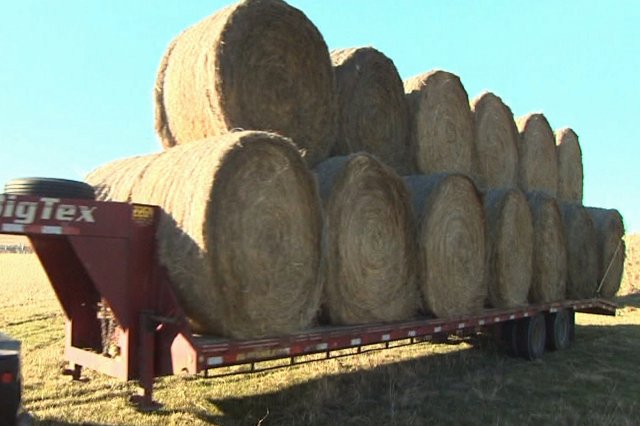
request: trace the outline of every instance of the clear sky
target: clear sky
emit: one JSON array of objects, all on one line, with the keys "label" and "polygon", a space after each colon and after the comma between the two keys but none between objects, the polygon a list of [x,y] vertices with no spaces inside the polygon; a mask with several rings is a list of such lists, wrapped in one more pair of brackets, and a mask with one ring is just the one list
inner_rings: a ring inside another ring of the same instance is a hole
[{"label": "clear sky", "polygon": [[[503,98],[517,116],[542,111],[554,129],[570,126],[578,133],[582,147],[585,176],[584,204],[618,209],[623,213],[628,232],[640,232],[640,1],[525,1],[330,0],[293,0],[289,3],[304,11],[320,30],[330,48],[372,45],[393,59],[403,79],[438,67],[459,74],[471,98],[488,89]],[[3,2],[0,18],[0,132],[1,150],[0,185],[15,177],[44,176],[80,179],[98,165],[119,158],[158,151],[161,147],[154,133],[152,93],[158,64],[166,46],[181,30],[231,2],[215,0],[112,0],[108,1],[66,0],[24,0]]]}]

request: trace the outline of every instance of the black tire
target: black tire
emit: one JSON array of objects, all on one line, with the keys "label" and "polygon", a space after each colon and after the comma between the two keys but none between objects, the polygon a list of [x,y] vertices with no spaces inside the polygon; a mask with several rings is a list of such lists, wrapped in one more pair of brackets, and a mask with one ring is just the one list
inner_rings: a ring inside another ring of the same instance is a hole
[{"label": "black tire", "polygon": [[517,342],[517,321],[507,321],[502,324],[501,337],[507,351],[507,354],[512,357],[519,357],[519,352]]},{"label": "black tire", "polygon": [[571,344],[574,338],[575,328],[575,314],[573,310],[562,309],[554,313],[546,314],[547,348],[551,350],[563,350],[568,348]]},{"label": "black tire", "polygon": [[84,182],[63,179],[34,177],[36,178],[25,178],[13,179],[5,184],[5,193],[13,195],[26,195],[57,198],[95,199],[95,192],[92,186]]},{"label": "black tire", "polygon": [[519,355],[528,360],[535,360],[541,358],[544,352],[546,343],[546,326],[544,314],[537,314],[537,315],[519,320],[517,324],[517,344]]}]

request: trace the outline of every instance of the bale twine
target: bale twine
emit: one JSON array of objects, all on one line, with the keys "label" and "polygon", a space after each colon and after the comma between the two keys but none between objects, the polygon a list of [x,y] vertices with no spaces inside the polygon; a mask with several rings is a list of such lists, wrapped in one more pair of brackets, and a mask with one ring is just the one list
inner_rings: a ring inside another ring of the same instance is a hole
[{"label": "bale twine", "polygon": [[540,192],[532,192],[527,194],[527,199],[531,212],[533,223],[533,259],[532,282],[528,300],[533,303],[546,303],[564,300],[566,292],[567,270],[567,250],[561,214],[556,199]]},{"label": "bale twine", "polygon": [[517,188],[518,166],[518,153],[517,149],[518,133],[510,108],[502,102],[501,98],[490,92],[484,92],[471,102],[471,110],[474,118],[475,162],[474,178],[479,189],[483,191],[493,188]]},{"label": "bale twine", "polygon": [[428,176],[418,175],[404,177],[405,181],[410,189],[414,211],[416,215],[418,250],[419,285],[423,298],[425,310],[441,319],[476,313],[482,310],[487,294],[487,288],[484,279],[485,238],[484,215],[478,193],[471,179],[459,174],[437,174]]},{"label": "bale twine", "polygon": [[526,198],[519,189],[494,189],[485,193],[483,201],[486,219],[487,235],[486,279],[489,291],[489,302],[492,307],[499,308],[510,308],[526,304],[532,281],[533,265],[533,250],[534,244],[532,218]]},{"label": "bale twine", "polygon": [[545,192],[554,197],[557,195],[558,175],[558,168],[556,151],[553,132],[547,120],[543,114],[536,113],[517,118],[516,123],[519,131],[518,148],[519,173],[518,180],[520,189],[524,192],[537,191]]},{"label": "bale twine", "polygon": [[616,209],[586,208],[593,222],[596,231],[597,239],[599,271],[598,278],[598,286],[600,286],[600,295],[606,298],[610,298],[614,297],[620,288],[626,255],[626,246],[623,238],[625,233],[624,224],[621,214]]},{"label": "bale twine", "polygon": [[325,281],[325,311],[333,324],[351,324],[408,319],[414,316],[419,306],[415,275],[414,241],[409,196],[402,180],[392,170],[367,153],[360,153],[348,156],[334,157],[318,165],[315,170],[317,174],[326,216],[324,277]]},{"label": "bale twine", "polygon": [[596,295],[599,266],[598,267],[597,236],[593,222],[586,208],[578,204],[572,203],[560,203],[566,242],[567,242],[568,275],[567,286],[567,297],[573,299],[590,298]]},{"label": "bale twine", "polygon": [[444,172],[456,172],[471,175],[473,168],[473,122],[467,93],[457,76],[448,72],[436,70],[412,78],[404,82],[406,96],[409,104],[410,124],[410,143],[418,172],[424,174]]},{"label": "bale twine", "polygon": [[[177,295],[195,330],[237,338],[252,338],[287,333],[303,329],[311,323],[319,307],[321,290],[317,277],[320,263],[322,217],[314,178],[289,139],[263,132],[236,132],[211,140],[204,140],[173,148],[155,156],[139,179],[129,179],[131,201],[159,205],[162,209],[157,237],[159,261],[166,267]],[[92,176],[105,176],[97,185],[110,186],[109,176],[96,172]]]},{"label": "bale twine", "polygon": [[298,146],[306,151],[306,161],[312,165],[326,158],[335,139],[336,122],[335,81],[328,50],[323,38],[311,21],[300,11],[279,0],[245,0],[221,10],[184,31],[170,44],[160,65],[155,90],[156,130],[164,147],[168,147],[222,134],[234,128],[273,131],[290,137]]},{"label": "bale twine", "polygon": [[556,131],[555,135],[558,170],[558,191],[557,195],[558,199],[562,201],[582,203],[583,199],[583,173],[582,154],[577,135],[571,128],[565,128],[560,130]]},{"label": "bale twine", "polygon": [[362,151],[371,153],[403,175],[410,173],[408,154],[408,109],[404,96],[403,83],[393,62],[381,52],[371,47],[332,50],[331,56],[336,76],[338,103],[338,133],[332,154],[340,156]]}]

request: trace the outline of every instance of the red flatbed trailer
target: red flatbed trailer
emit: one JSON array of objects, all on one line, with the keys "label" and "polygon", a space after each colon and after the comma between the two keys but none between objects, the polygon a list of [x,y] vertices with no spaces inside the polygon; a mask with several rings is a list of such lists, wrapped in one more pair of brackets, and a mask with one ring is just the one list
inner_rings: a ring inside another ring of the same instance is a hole
[{"label": "red flatbed trailer", "polygon": [[[287,358],[294,362],[297,356],[322,353],[329,357],[333,351],[354,348],[359,352],[363,346],[406,340],[410,342],[441,339],[456,333],[474,333],[497,324],[523,324],[524,328],[516,334],[536,335],[528,320],[544,316],[548,321],[561,312],[569,313],[572,325],[574,312],[615,315],[616,305],[603,299],[569,300],[554,303],[530,305],[512,309],[490,309],[479,314],[451,319],[424,318],[393,323],[321,327],[287,335],[261,339],[235,340],[193,334],[174,293],[167,274],[156,258],[155,233],[161,209],[148,205],[48,197],[0,194],[0,233],[26,235],[39,258],[65,313],[66,320],[65,359],[70,365],[69,373],[78,380],[84,367],[124,380],[138,380],[144,391],[137,399],[142,409],[155,407],[152,396],[154,378],[183,372],[196,374],[213,368]],[[539,337],[525,338],[526,345]]]}]

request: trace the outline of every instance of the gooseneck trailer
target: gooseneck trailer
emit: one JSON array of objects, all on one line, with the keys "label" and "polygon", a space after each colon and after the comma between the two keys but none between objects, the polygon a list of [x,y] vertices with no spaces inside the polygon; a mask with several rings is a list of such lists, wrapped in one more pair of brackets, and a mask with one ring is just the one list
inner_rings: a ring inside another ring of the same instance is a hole
[{"label": "gooseneck trailer", "polygon": [[546,349],[565,349],[573,340],[574,312],[615,315],[616,304],[598,298],[529,305],[511,309],[489,309],[478,314],[449,319],[421,318],[408,321],[350,326],[325,326],[287,335],[259,339],[237,340],[194,334],[173,290],[167,273],[158,261],[155,237],[160,210],[157,206],[114,202],[103,202],[74,197],[73,193],[52,196],[35,190],[38,195],[22,195],[30,191],[0,194],[0,233],[27,235],[49,279],[66,316],[65,359],[69,364],[68,373],[78,380],[84,367],[124,380],[138,380],[143,390],[142,396],[133,396],[142,409],[154,408],[152,396],[154,378],[184,372],[192,374],[205,373],[214,368],[278,359],[288,359],[294,364],[299,356],[324,353],[328,359],[339,350],[353,348],[358,352],[367,345],[382,344],[389,348],[390,342],[403,341],[410,343],[442,339],[452,334],[472,334],[488,328],[498,329],[512,354],[531,359],[539,358]]}]

